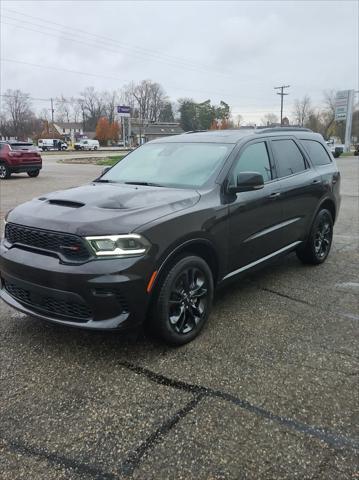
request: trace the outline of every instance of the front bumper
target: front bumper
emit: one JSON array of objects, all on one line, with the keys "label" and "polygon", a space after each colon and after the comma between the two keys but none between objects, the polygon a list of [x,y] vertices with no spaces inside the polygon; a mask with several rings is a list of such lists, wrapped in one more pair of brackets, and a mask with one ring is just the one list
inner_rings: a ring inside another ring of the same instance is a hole
[{"label": "front bumper", "polygon": [[149,257],[121,259],[109,259],[93,260],[77,265],[64,264],[57,258],[14,247],[7,249],[2,242],[0,249],[0,276],[1,284],[0,297],[11,306],[24,313],[44,320],[66,325],[90,329],[125,329],[139,326],[145,320],[149,299],[145,288],[152,272],[152,263]]}]

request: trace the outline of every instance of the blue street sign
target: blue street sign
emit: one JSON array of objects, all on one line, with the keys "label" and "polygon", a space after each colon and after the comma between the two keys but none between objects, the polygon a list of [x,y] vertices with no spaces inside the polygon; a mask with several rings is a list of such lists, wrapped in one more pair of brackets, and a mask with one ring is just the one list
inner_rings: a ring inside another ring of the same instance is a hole
[{"label": "blue street sign", "polygon": [[117,113],[121,116],[129,117],[131,112],[131,108],[128,106],[117,106]]}]

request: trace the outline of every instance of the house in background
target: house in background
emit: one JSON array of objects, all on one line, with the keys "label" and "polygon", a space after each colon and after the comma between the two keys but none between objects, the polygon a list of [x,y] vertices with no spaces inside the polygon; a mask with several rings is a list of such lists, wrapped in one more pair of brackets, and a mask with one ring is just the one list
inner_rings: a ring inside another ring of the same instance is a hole
[{"label": "house in background", "polygon": [[130,137],[133,145],[139,145],[155,139],[169,136],[174,135],[178,135],[184,133],[184,132],[179,123],[175,122],[152,122],[144,121],[142,125],[138,119],[131,119],[131,133]]},{"label": "house in background", "polygon": [[65,140],[72,140],[82,136],[84,134],[83,130],[83,126],[81,122],[54,122],[54,129],[56,130],[57,134],[61,136]]}]

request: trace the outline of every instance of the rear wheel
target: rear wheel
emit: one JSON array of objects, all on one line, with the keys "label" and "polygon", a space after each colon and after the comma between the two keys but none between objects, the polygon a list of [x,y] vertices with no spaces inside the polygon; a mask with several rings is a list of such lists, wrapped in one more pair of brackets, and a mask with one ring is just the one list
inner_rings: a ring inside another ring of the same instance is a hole
[{"label": "rear wheel", "polygon": [[0,164],[0,179],[5,180],[3,179],[7,179],[11,176],[11,172],[9,168],[6,164]]},{"label": "rear wheel", "polygon": [[182,345],[194,339],[202,329],[209,316],[213,298],[213,278],[210,268],[202,258],[190,255],[182,257],[171,267],[160,281],[151,314],[151,324],[160,338],[170,345]]},{"label": "rear wheel", "polygon": [[333,232],[333,219],[331,213],[326,209],[321,209],[314,220],[310,234],[304,246],[297,250],[297,257],[304,263],[316,265],[323,263],[325,261],[329,254],[332,242]]},{"label": "rear wheel", "polygon": [[29,177],[37,177],[39,175],[40,171],[39,169],[35,169],[37,170],[28,171],[27,173]]}]

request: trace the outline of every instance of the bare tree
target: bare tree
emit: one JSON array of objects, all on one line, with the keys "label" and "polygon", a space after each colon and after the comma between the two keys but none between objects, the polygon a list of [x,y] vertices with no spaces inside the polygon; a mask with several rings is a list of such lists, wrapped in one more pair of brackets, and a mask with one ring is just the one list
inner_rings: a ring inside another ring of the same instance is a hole
[{"label": "bare tree", "polygon": [[56,121],[61,122],[69,122],[71,121],[72,113],[72,105],[71,100],[67,99],[62,95],[60,96],[62,97],[57,98],[55,104]]},{"label": "bare tree", "polygon": [[149,89],[150,101],[148,106],[149,110],[148,115],[148,120],[156,122],[159,120],[160,115],[165,103],[169,100],[165,95],[165,93],[161,85],[157,83],[150,82]]},{"label": "bare tree", "polygon": [[235,122],[234,123],[235,127],[239,128],[243,123],[243,116],[241,114],[237,114],[235,118]]},{"label": "bare tree", "polygon": [[11,136],[14,136],[18,138],[26,138],[29,133],[31,133],[31,127],[30,125],[34,115],[31,109],[30,95],[19,90],[14,90],[8,89],[5,93],[3,98],[5,118],[8,122],[9,127],[11,132]]},{"label": "bare tree", "polygon": [[132,82],[123,88],[121,97],[126,104],[126,105],[130,106],[134,116],[138,118],[143,122],[145,121],[154,122],[158,121],[164,106],[168,101],[162,86],[159,84],[150,80],[144,80],[137,84]]},{"label": "bare tree", "polygon": [[114,123],[115,117],[115,110],[117,103],[118,105],[118,100],[119,94],[115,91],[111,92],[105,92],[102,94],[103,110],[104,115],[108,118],[110,124]]},{"label": "bare tree", "polygon": [[131,116],[135,118],[139,118],[139,113],[137,107],[137,103],[135,98],[133,94],[135,87],[135,86],[134,82],[131,82],[123,87],[120,94],[120,100],[121,104],[128,106],[131,108]]},{"label": "bare tree", "polygon": [[294,105],[294,109],[293,114],[295,121],[299,126],[303,127],[304,125],[308,120],[313,111],[310,98],[307,94],[301,100],[297,99],[295,100]]},{"label": "bare tree", "polygon": [[323,124],[323,131],[322,133],[325,138],[328,138],[331,130],[335,129],[335,108],[336,90],[328,90],[323,92],[324,100],[324,108],[321,113],[322,120]]},{"label": "bare tree", "polygon": [[90,130],[95,130],[98,121],[100,117],[104,115],[104,106],[103,101],[100,94],[95,91],[94,87],[86,87],[84,91],[80,95],[80,102],[82,110],[84,127]]},{"label": "bare tree", "polygon": [[44,108],[38,113],[38,118],[43,121],[49,122],[51,119],[50,111],[48,109]]},{"label": "bare tree", "polygon": [[263,125],[268,126],[279,123],[279,119],[277,115],[273,113],[267,113],[262,117],[261,122]]}]

